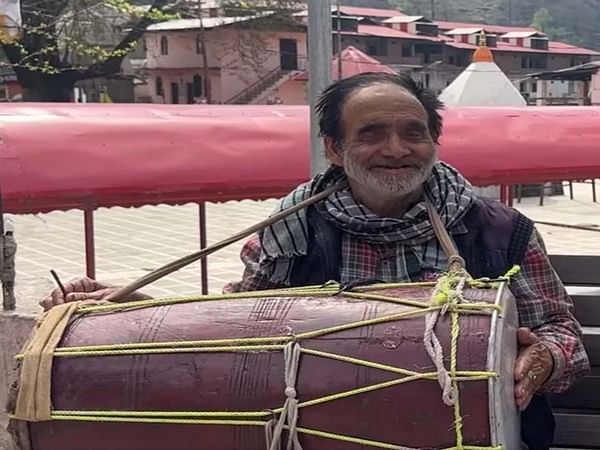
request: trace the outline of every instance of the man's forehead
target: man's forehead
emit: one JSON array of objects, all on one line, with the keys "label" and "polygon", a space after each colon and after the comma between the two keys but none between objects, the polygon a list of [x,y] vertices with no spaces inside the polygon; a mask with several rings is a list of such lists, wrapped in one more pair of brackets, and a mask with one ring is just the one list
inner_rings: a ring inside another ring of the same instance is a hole
[{"label": "man's forehead", "polygon": [[388,83],[378,83],[356,89],[348,97],[342,110],[342,117],[353,122],[358,121],[362,122],[372,120],[376,117],[380,117],[387,116],[388,120],[392,120],[395,117],[403,117],[427,121],[427,114],[423,106],[417,98],[408,90],[400,86]]}]

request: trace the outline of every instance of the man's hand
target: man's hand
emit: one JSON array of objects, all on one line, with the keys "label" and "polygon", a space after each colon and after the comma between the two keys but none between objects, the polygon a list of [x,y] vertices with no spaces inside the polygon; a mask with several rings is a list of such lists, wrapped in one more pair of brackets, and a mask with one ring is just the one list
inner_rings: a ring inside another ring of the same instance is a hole
[{"label": "man's hand", "polygon": [[514,377],[515,379],[515,399],[517,407],[522,411],[527,407],[532,397],[548,379],[552,373],[554,366],[553,357],[548,349],[529,328],[521,328],[517,330],[517,336],[519,348],[518,356],[515,365]]},{"label": "man's hand", "polygon": [[[40,303],[44,310],[48,310],[54,306],[68,302],[86,300],[95,300],[99,301],[104,299],[111,293],[119,289],[118,287],[110,286],[86,277],[74,279],[65,284],[64,287],[67,294],[66,299],[63,295],[61,289],[57,288],[47,295]],[[133,293],[124,300],[131,301],[142,300],[150,297],[140,293]]]}]

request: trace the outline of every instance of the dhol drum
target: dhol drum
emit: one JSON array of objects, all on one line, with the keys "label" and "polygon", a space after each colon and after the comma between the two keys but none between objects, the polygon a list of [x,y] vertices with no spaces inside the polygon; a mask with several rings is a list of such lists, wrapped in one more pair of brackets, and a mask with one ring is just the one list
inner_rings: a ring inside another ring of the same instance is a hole
[{"label": "dhol drum", "polygon": [[513,369],[516,353],[517,312],[514,299],[503,281],[480,289],[449,278],[446,282],[380,285],[343,290],[334,285],[216,296],[154,300],[122,304],[61,306],[49,312],[19,359],[20,369],[10,409],[22,449],[43,450],[257,450],[286,448],[295,450],[422,449],[520,449],[519,417],[513,398]]}]

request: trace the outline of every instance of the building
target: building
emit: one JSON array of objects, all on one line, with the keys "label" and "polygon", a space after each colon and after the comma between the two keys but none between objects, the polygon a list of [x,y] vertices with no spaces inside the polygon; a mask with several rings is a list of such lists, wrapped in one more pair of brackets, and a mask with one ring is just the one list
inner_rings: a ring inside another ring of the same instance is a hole
[{"label": "building", "polygon": [[[211,101],[217,103],[249,103],[279,101],[298,101],[297,89],[284,92],[307,66],[306,55],[307,11],[300,9],[289,17],[273,14],[238,17],[212,17],[176,20],[150,26],[145,36],[146,50],[145,64],[147,100],[161,103],[192,103],[206,100],[206,87],[210,87]],[[544,34],[532,28],[429,20],[423,16],[408,16],[394,10],[341,6],[339,13],[332,7],[333,53],[338,54],[338,37],[342,50],[351,47],[398,72],[411,73],[436,92],[441,92],[470,65],[480,34],[485,33],[487,46],[492,53],[496,64],[526,98],[537,98],[538,83],[531,79],[531,74],[544,70],[557,70],[590,62],[599,52],[552,41]],[[201,35],[205,37],[208,67],[205,71],[202,61]],[[208,72],[209,84],[205,79]]]},{"label": "building", "polygon": [[[145,36],[146,60],[145,71],[150,99],[155,103],[194,103],[206,101],[209,88],[211,103],[246,103],[253,100],[253,96],[262,93],[261,87],[271,88],[306,67],[307,43],[306,27],[300,22],[273,14],[265,14],[260,16],[222,17],[195,19],[181,19],[156,24],[149,27]],[[207,69],[203,67],[202,39],[206,49]]]},{"label": "building", "polygon": [[[595,61],[568,68],[551,71],[540,72],[532,75],[532,82],[537,84],[537,90],[539,95],[536,99],[536,104],[541,105],[559,105],[563,104],[580,105],[589,105],[600,106],[600,61]],[[563,96],[557,96],[556,92],[560,85]],[[566,92],[564,88],[565,84],[567,87]]]}]

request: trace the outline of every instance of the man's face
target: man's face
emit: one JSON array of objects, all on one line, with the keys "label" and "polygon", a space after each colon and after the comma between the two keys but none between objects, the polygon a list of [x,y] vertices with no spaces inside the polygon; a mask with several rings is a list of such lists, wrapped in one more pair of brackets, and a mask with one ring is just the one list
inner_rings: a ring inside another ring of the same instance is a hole
[{"label": "man's face", "polygon": [[427,113],[419,101],[410,93],[401,87],[390,84],[374,84],[357,90],[350,95],[343,108],[341,122],[343,137],[341,147],[334,156],[329,152],[332,162],[343,167],[349,179],[376,193],[403,195],[418,189],[427,179],[437,158],[436,146],[429,132]]}]

